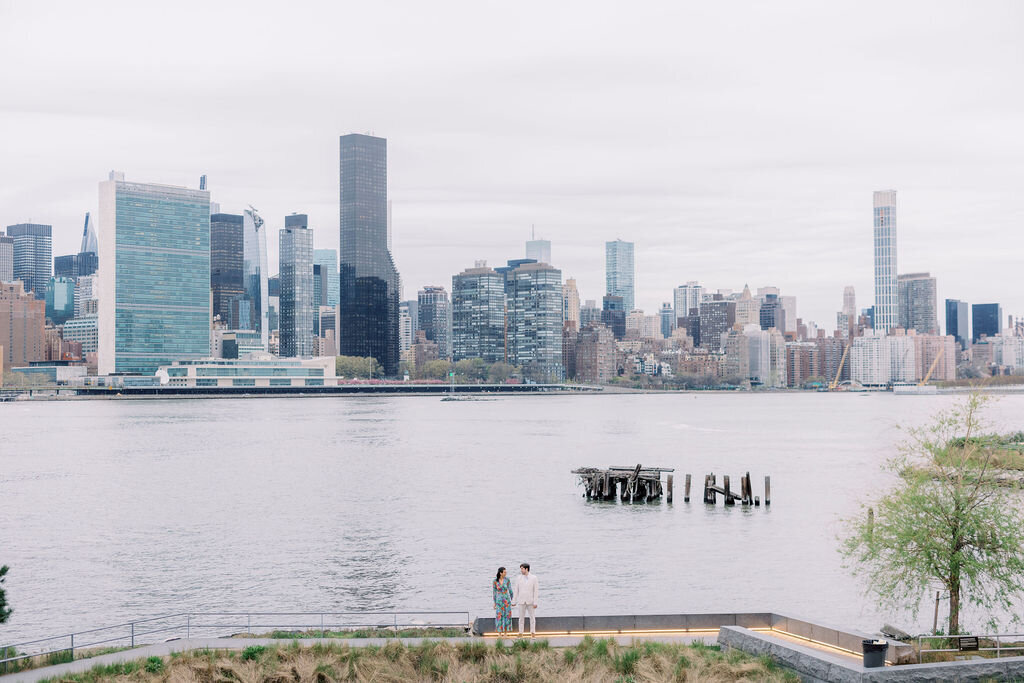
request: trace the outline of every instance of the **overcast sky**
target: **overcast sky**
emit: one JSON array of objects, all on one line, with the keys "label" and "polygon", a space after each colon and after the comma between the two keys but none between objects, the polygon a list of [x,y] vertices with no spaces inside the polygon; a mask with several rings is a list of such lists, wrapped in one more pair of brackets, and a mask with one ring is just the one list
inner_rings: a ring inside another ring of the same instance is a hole
[{"label": "overcast sky", "polygon": [[424,284],[451,285],[451,275],[483,258],[492,266],[523,255],[531,227],[552,242],[553,264],[578,281],[582,299],[600,299],[604,292],[604,241],[619,238],[636,242],[637,304],[652,313],[678,284],[695,279],[711,289],[772,285],[798,297],[798,314],[833,328],[844,285],[856,286],[859,308],[872,304],[871,219],[872,190],[899,190],[899,271],[929,271],[938,278],[939,297],[1003,303],[1005,314],[1024,312],[1024,2],[791,2],[787,3],[495,2],[64,2],[0,0],[0,226],[30,220],[54,225],[54,255],[77,252],[84,212],[97,210],[97,183],[115,168],[130,180],[196,186],[201,173],[225,212],[255,205],[271,227],[271,270],[276,273],[278,229],[289,212],[308,212],[318,247],[338,247],[338,135],[368,131],[387,138],[394,252],[408,299]]}]

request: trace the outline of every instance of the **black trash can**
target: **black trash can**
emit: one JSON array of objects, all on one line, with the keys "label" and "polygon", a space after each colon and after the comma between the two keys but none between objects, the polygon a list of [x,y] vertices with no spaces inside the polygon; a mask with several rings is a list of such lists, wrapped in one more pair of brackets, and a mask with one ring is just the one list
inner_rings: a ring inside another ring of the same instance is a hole
[{"label": "black trash can", "polygon": [[885,667],[885,657],[888,646],[888,641],[879,639],[862,640],[863,656],[863,666],[867,668]]}]

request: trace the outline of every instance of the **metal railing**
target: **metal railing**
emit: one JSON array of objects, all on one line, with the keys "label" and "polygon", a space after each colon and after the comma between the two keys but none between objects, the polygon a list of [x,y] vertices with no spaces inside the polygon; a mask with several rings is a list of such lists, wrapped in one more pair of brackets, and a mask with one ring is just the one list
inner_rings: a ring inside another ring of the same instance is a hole
[{"label": "metal railing", "polygon": [[470,612],[408,611],[322,612],[272,612],[236,611],[232,612],[186,612],[134,620],[129,622],[4,645],[0,645],[0,675],[18,667],[15,663],[32,658],[66,654],[68,661],[73,660],[75,651],[99,648],[125,649],[156,642],[198,637],[220,637],[281,631],[295,633],[318,632],[321,637],[331,632],[370,629],[379,630],[383,633],[409,628],[471,628]]},{"label": "metal railing", "polygon": [[[996,658],[1002,657],[1003,653],[1011,652],[1015,653],[1024,652],[1024,634],[994,634],[966,635],[917,635],[918,663],[923,663],[924,655],[936,653],[953,653],[994,652]],[[937,641],[956,644],[956,647],[934,648],[923,649],[923,641]]]}]

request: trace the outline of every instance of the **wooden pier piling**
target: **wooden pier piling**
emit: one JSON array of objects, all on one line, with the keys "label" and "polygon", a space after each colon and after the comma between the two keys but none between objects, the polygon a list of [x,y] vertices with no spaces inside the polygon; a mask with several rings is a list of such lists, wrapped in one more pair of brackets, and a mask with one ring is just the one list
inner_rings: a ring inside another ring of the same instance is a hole
[{"label": "wooden pier piling", "polygon": [[765,494],[764,503],[766,507],[770,505],[771,494],[770,493],[770,476],[766,475],[765,478]]},{"label": "wooden pier piling", "polygon": [[669,504],[673,502],[673,475],[668,473],[666,482],[667,490],[666,500]]},{"label": "wooden pier piling", "polygon": [[684,499],[684,503],[689,503],[690,498],[691,482],[691,476],[688,472],[685,476]]}]

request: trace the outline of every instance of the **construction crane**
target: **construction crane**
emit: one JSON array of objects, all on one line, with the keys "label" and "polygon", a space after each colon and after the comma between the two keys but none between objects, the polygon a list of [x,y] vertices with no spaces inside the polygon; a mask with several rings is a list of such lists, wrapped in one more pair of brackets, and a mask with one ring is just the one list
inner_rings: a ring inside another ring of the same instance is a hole
[{"label": "construction crane", "polygon": [[927,384],[931,376],[936,368],[938,363],[942,357],[945,349],[944,345],[943,347],[940,347],[939,352],[936,356],[931,365],[927,373],[918,386],[922,386]]},{"label": "construction crane", "polygon": [[841,375],[851,344],[848,342],[845,347],[842,355],[841,360],[834,379],[829,386],[829,391],[833,391],[837,388]]}]

